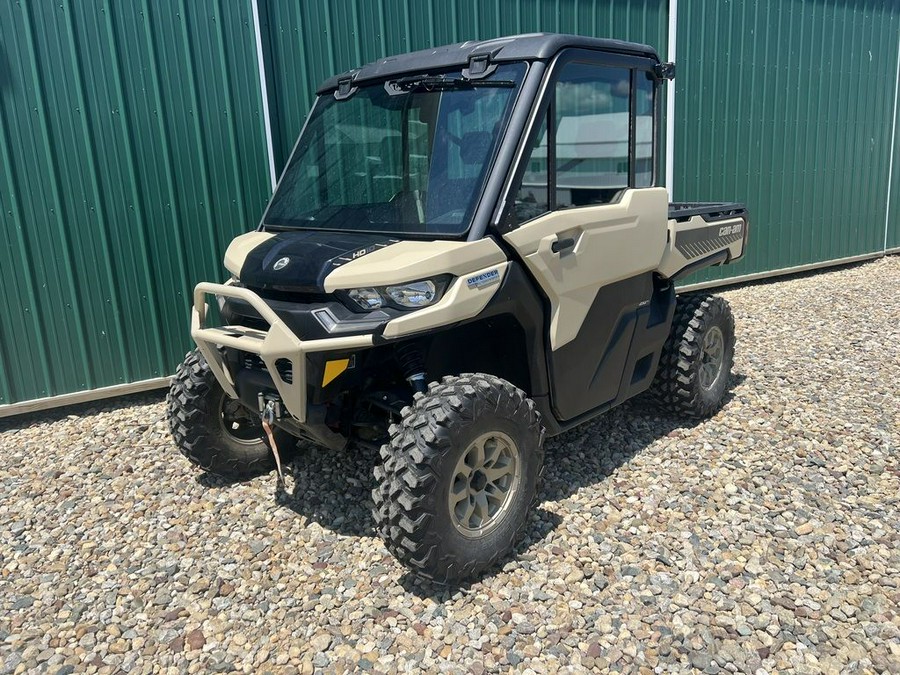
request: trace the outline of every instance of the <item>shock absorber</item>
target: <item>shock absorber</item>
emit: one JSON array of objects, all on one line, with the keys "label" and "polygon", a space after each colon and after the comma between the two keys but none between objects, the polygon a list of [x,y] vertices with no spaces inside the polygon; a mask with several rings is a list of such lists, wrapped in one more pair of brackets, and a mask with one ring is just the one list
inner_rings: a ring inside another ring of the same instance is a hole
[{"label": "shock absorber", "polygon": [[400,365],[401,371],[408,382],[414,391],[424,393],[426,390],[425,367],[424,354],[420,343],[413,341],[398,345],[395,349],[395,357]]}]

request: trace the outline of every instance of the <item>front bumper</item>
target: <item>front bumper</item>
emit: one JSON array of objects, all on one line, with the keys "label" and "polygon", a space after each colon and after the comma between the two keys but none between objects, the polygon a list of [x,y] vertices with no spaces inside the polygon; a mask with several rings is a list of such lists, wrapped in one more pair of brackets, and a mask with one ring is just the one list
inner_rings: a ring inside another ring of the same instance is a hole
[{"label": "front bumper", "polygon": [[[308,340],[300,339],[278,316],[259,295],[248,289],[230,285],[204,282],[197,285],[194,291],[191,328],[191,335],[223,389],[231,398],[238,398],[234,378],[219,347],[227,347],[258,355],[265,365],[285,409],[300,424],[307,422],[307,389],[306,354],[316,352],[352,350],[372,346],[371,334]],[[268,331],[241,326],[206,327],[208,310],[206,299],[208,294],[241,300],[249,304],[269,326]],[[282,377],[278,364],[284,361],[290,362],[292,376],[289,381]]]}]

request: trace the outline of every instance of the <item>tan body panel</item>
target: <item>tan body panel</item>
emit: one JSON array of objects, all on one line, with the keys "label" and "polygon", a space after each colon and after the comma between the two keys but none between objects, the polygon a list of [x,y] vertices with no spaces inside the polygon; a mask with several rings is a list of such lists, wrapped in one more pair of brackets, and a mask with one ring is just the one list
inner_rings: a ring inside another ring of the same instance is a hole
[{"label": "tan body panel", "polygon": [[684,221],[673,219],[668,220],[669,237],[658,272],[669,279],[688,266],[723,251],[727,250],[729,254],[728,261],[742,257],[747,224],[744,218],[738,217],[708,222],[699,215],[695,215]]},{"label": "tan body panel", "polygon": [[[500,286],[508,268],[508,262],[499,264],[456,278],[438,303],[393,320],[388,323],[383,332],[384,338],[395,338],[452,324],[476,316],[485,308]],[[499,277],[486,285],[478,286],[469,286],[468,279],[496,271]]]},{"label": "tan body panel", "polygon": [[335,269],[323,280],[326,292],[342,289],[388,285],[424,279],[442,274],[463,275],[506,262],[506,255],[490,238],[471,242],[443,241],[402,241],[358,258]]},{"label": "tan body panel", "polygon": [[[576,337],[599,289],[609,284],[657,269],[666,246],[666,215],[668,211],[668,196],[665,188],[626,189],[618,203],[576,208],[548,213],[524,224],[504,237],[519,253],[551,301],[550,348],[558,349]],[[570,238],[575,240],[574,248],[557,253],[552,251],[553,243]]]},{"label": "tan body panel", "polygon": [[224,259],[224,265],[229,272],[238,277],[248,254],[258,246],[274,236],[272,233],[254,231],[236,237],[227,248]]}]

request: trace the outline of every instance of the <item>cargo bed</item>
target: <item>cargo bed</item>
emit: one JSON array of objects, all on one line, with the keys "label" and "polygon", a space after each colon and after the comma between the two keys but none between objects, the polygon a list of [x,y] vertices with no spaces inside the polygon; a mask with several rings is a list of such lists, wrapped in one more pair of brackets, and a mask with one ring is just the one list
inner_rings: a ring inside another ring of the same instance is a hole
[{"label": "cargo bed", "polygon": [[669,278],[678,279],[706,267],[731,263],[742,257],[745,247],[749,223],[746,209],[743,204],[727,202],[675,202],[669,204],[668,219],[668,241],[659,272]]}]

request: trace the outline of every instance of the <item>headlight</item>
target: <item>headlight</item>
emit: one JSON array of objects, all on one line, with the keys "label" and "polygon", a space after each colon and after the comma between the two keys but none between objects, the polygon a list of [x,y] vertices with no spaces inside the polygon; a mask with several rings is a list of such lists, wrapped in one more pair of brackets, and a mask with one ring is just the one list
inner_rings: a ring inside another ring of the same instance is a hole
[{"label": "headlight", "polygon": [[363,288],[359,289],[353,289],[348,292],[349,297],[361,307],[368,310],[376,309],[382,307],[384,303],[384,299],[380,293],[374,288]]},{"label": "headlight", "polygon": [[414,308],[426,306],[432,303],[436,296],[436,290],[434,282],[429,280],[406,284],[386,287],[385,291],[392,301],[403,307]]},{"label": "headlight", "polygon": [[415,309],[428,306],[439,300],[450,279],[449,275],[436,278],[411,282],[383,287],[370,287],[347,290],[344,297],[349,298],[358,307],[368,311],[390,306],[400,309]]}]

